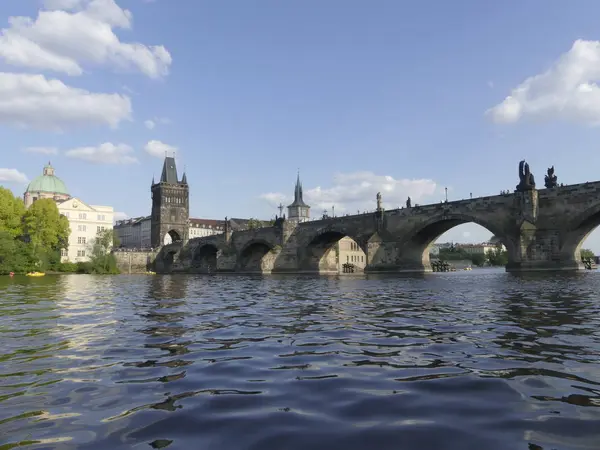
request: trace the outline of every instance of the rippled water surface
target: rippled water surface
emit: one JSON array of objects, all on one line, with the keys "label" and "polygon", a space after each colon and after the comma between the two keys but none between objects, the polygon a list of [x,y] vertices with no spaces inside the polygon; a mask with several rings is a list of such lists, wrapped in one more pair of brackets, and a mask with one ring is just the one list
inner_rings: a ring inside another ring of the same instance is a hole
[{"label": "rippled water surface", "polygon": [[75,275],[34,279],[2,277],[0,286],[0,448],[93,449],[159,448],[180,449],[329,449],[526,449],[600,449],[600,273],[594,272],[570,276],[517,277],[498,271],[486,270],[415,277],[375,277],[95,276]]}]

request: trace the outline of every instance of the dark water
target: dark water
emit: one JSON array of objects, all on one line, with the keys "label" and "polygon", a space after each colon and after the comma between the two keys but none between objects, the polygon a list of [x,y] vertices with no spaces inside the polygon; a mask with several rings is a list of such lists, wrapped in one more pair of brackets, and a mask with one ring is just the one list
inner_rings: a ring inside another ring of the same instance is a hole
[{"label": "dark water", "polygon": [[0,280],[0,448],[110,449],[145,448],[192,449],[316,449],[501,449],[600,449],[600,272],[558,277],[516,277],[497,271],[474,271],[413,278],[381,277],[357,278],[193,276],[72,276]]}]

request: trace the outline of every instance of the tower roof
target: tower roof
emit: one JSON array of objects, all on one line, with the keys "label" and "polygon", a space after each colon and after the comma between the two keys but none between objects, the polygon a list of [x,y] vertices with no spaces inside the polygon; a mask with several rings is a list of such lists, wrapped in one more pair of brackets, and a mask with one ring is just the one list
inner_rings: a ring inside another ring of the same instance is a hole
[{"label": "tower roof", "polygon": [[300,180],[299,174],[298,172],[297,180],[295,188],[294,197],[294,202],[287,207],[294,207],[298,206],[303,207],[310,207],[303,200],[303,191],[302,184]]},{"label": "tower roof", "polygon": [[176,165],[175,158],[166,156],[164,161],[162,173],[160,181],[162,183],[175,184],[179,184]]},{"label": "tower roof", "polygon": [[44,167],[43,174],[37,177],[30,182],[25,192],[40,192],[65,195],[69,195],[65,184],[61,179],[54,175],[54,169],[50,163],[50,162]]}]

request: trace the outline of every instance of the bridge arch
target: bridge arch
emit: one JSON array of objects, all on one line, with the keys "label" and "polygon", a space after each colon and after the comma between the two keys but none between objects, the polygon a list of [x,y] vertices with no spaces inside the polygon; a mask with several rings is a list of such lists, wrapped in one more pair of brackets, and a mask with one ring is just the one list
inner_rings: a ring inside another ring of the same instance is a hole
[{"label": "bridge arch", "polygon": [[273,254],[274,247],[269,241],[262,239],[252,239],[243,246],[238,255],[237,262],[237,270],[241,272],[262,273],[268,273],[272,271],[274,263],[275,257]]},{"label": "bridge arch", "polygon": [[168,245],[173,243],[180,242],[184,239],[181,233],[175,229],[170,229],[170,230],[166,232],[163,238],[163,245]]},{"label": "bridge arch", "polygon": [[473,215],[467,214],[447,213],[429,219],[421,223],[410,232],[404,235],[398,242],[398,261],[401,270],[431,271],[430,254],[430,249],[433,243],[442,235],[453,228],[462,224],[473,223],[477,224],[491,232],[507,250],[509,265],[514,262],[517,254],[517,244],[506,231],[504,225]]},{"label": "bridge arch", "polygon": [[574,217],[568,224],[566,233],[562,236],[560,250],[561,256],[561,260],[567,264],[569,263],[578,267],[582,265],[581,258],[581,250],[585,241],[589,236],[600,224],[600,202],[585,210],[584,212]]},{"label": "bridge arch", "polygon": [[[321,273],[339,273],[341,265],[345,264],[352,267],[352,271],[363,271],[367,263],[367,241],[371,236],[371,232],[364,235],[359,235],[352,230],[345,227],[330,226],[318,229],[306,238],[306,244],[302,246],[300,257],[300,270],[303,271]],[[352,246],[348,249],[342,248],[340,241],[347,237],[352,241],[343,244]]]},{"label": "bridge arch", "polygon": [[181,246],[174,244],[168,244],[170,245],[163,246],[158,254],[155,259],[156,271],[162,273],[168,273],[172,272],[175,259],[175,255],[181,250]]},{"label": "bridge arch", "polygon": [[210,273],[217,271],[217,264],[219,249],[217,245],[212,243],[202,243],[193,251],[192,258],[192,268],[197,271]]}]

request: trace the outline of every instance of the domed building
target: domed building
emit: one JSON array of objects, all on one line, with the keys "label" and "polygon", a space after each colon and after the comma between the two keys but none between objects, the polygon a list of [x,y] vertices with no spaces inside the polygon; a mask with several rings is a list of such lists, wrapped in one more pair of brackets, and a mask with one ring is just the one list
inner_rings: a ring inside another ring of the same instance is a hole
[{"label": "domed building", "polygon": [[52,199],[57,205],[60,214],[66,217],[69,221],[70,227],[69,246],[61,251],[62,261],[81,262],[88,261],[90,256],[90,245],[101,231],[112,230],[113,226],[114,211],[113,207],[107,206],[89,205],[78,198],[70,195],[64,182],[55,175],[55,171],[50,162],[43,168],[43,174],[34,179],[28,186],[24,194],[24,202],[27,209],[36,201],[42,199]]},{"label": "domed building", "polygon": [[24,194],[24,202],[26,207],[28,207],[34,202],[39,199],[49,198],[58,202],[70,199],[71,198],[64,182],[54,174],[56,172],[49,161],[43,170],[43,174],[31,181]]}]

